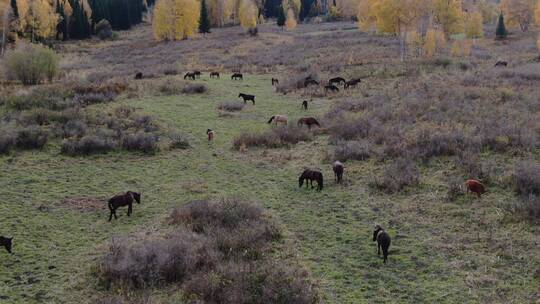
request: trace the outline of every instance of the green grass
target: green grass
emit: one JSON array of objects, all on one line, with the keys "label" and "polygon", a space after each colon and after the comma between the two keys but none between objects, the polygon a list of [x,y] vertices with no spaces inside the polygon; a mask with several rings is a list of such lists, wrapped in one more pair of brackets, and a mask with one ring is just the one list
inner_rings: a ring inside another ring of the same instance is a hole
[{"label": "green grass", "polygon": [[[232,139],[242,131],[263,131],[271,127],[265,122],[274,114],[287,114],[292,122],[306,114],[300,107],[301,98],[280,96],[272,91],[269,77],[249,76],[242,82],[202,79],[211,88],[207,94],[158,97],[119,101],[105,106],[114,108],[120,104],[128,104],[189,135],[192,148],[188,150],[165,150],[153,156],[122,152],[88,157],[68,157],[60,155],[58,143],[49,144],[43,152],[20,152],[0,157],[0,234],[15,236],[14,256],[0,251],[0,296],[8,303],[93,303],[104,291],[95,292],[91,270],[105,251],[111,237],[163,229],[164,219],[172,207],[199,198],[239,197],[260,203],[275,213],[289,232],[302,260],[320,281],[326,303],[533,303],[538,299],[540,279],[533,274],[540,266],[538,227],[508,217],[502,208],[514,198],[504,190],[493,191],[477,202],[464,196],[454,203],[445,203],[446,186],[443,171],[451,165],[446,159],[423,168],[420,186],[392,196],[374,192],[366,185],[382,167],[374,161],[347,163],[344,186],[334,186],[330,164],[323,162],[328,140],[323,136],[289,149],[232,151]],[[126,190],[142,191],[142,204],[134,206],[134,214],[129,219],[122,209],[120,219],[109,223],[107,209],[83,212],[62,205],[62,199],[81,196],[105,198]],[[387,227],[393,238],[388,265],[377,258],[375,243],[371,241],[373,225],[376,221]],[[320,167],[325,175],[325,188],[321,193],[298,188],[297,179],[304,166]],[[233,117],[220,117],[216,108],[219,102],[236,100],[239,92],[257,95],[257,102]],[[320,117],[332,103],[332,99],[317,99],[311,104],[308,114]],[[191,191],[182,185],[202,181],[207,185],[203,193]],[[205,132],[208,127],[217,132],[215,142],[207,143]]]}]

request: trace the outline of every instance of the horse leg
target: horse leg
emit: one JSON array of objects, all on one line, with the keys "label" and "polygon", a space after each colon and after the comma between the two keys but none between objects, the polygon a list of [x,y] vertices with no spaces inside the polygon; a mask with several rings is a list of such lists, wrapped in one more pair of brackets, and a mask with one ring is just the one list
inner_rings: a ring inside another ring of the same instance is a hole
[{"label": "horse leg", "polygon": [[114,210],[112,211],[114,215],[114,218],[117,219],[116,209],[112,209]]},{"label": "horse leg", "polygon": [[110,214],[108,222],[109,220],[109,223],[112,219],[113,213],[114,213],[112,207],[110,210]]},{"label": "horse leg", "polygon": [[377,253],[379,257],[380,253],[381,246],[378,242],[378,253]]},{"label": "horse leg", "polygon": [[128,206],[128,210],[127,215],[130,216],[132,212],[132,205],[131,202]]}]

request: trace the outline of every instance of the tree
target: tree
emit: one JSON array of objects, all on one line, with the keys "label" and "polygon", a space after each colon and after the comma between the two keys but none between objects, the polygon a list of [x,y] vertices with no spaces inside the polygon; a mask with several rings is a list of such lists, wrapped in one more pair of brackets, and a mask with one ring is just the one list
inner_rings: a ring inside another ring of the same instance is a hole
[{"label": "tree", "polygon": [[509,26],[513,27],[517,26],[524,32],[528,31],[530,25],[534,20],[534,8],[536,4],[536,0],[502,0],[501,5],[501,9],[505,16],[507,22]]},{"label": "tree", "polygon": [[481,13],[477,11],[474,11],[474,12],[466,14],[465,27],[465,34],[467,38],[479,38],[483,37],[483,18]]},{"label": "tree", "polygon": [[446,36],[462,32],[463,28],[463,12],[461,4],[461,0],[433,0],[433,18],[435,23],[439,25],[442,29]]},{"label": "tree", "polygon": [[154,11],[154,15],[152,23],[155,38],[160,41],[177,40],[186,39],[195,35],[198,29],[199,21],[200,3],[196,0],[159,0],[155,6]]},{"label": "tree", "polygon": [[112,28],[108,20],[103,19],[95,25],[95,32],[100,39],[103,40],[112,38],[113,34]]},{"label": "tree", "polygon": [[240,24],[244,29],[249,31],[257,28],[257,9],[254,3],[250,0],[241,0],[239,7],[239,14]]},{"label": "tree", "polygon": [[288,30],[290,30],[294,29],[297,25],[296,18],[295,20],[295,15],[292,9],[290,7],[287,13],[287,16],[286,25],[285,25]]},{"label": "tree", "polygon": [[503,13],[500,13],[496,29],[496,39],[505,39],[507,35],[507,31],[505,25]]},{"label": "tree", "polygon": [[540,27],[540,0],[537,1],[539,2],[537,2],[534,14],[535,16],[535,22],[538,27]]},{"label": "tree", "polygon": [[200,11],[199,26],[199,33],[210,33],[210,22],[206,5],[206,1],[202,0],[201,5]]},{"label": "tree", "polygon": [[26,16],[26,23],[29,28],[30,33],[32,41],[34,41],[37,39],[44,39],[52,37],[56,32],[56,27],[59,21],[59,17],[56,13],[54,9],[51,5],[47,0],[33,0],[30,4],[28,12]]},{"label": "tree", "polygon": [[285,25],[286,21],[286,17],[282,6],[281,8],[280,6],[279,11],[279,12],[277,16],[277,24],[279,27],[283,27]]}]

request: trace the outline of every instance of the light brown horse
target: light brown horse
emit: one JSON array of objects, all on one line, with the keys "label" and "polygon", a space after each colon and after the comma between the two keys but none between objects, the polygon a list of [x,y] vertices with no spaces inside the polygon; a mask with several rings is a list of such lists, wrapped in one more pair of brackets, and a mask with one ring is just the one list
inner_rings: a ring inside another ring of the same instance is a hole
[{"label": "light brown horse", "polygon": [[275,123],[275,125],[278,125],[278,123],[284,123],[282,124],[286,125],[288,124],[288,120],[287,116],[283,115],[273,115],[268,122],[270,124],[273,120]]}]

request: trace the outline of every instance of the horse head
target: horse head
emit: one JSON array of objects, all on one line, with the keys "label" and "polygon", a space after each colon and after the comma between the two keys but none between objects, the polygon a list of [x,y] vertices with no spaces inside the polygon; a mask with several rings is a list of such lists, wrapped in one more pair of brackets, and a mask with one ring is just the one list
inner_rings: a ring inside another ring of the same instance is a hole
[{"label": "horse head", "polygon": [[141,196],[141,194],[136,192],[130,192],[131,195],[135,200],[138,204],[140,204]]}]

